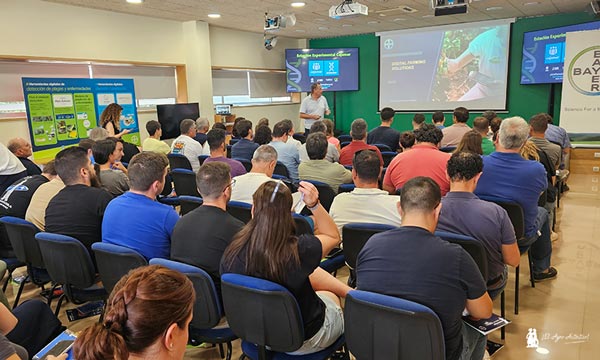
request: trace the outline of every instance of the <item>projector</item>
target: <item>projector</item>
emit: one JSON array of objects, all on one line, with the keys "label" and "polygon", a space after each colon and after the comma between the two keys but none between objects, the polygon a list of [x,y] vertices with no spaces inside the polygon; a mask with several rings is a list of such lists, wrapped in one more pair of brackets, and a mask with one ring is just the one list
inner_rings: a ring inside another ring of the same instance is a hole
[{"label": "projector", "polygon": [[432,7],[434,11],[435,16],[449,15],[462,14],[467,13],[468,9],[468,4],[472,0],[432,0]]},{"label": "projector", "polygon": [[368,6],[355,2],[351,0],[344,0],[340,5],[336,5],[332,6],[329,10],[329,17],[335,19],[359,16],[360,15],[368,15]]}]

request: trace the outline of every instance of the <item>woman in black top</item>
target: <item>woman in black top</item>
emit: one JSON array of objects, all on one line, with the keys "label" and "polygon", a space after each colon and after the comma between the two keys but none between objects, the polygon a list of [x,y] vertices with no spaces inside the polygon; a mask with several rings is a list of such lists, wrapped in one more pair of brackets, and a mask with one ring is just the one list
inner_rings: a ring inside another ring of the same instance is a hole
[{"label": "woman in black top", "polygon": [[343,317],[338,297],[345,297],[350,288],[319,267],[320,262],[340,241],[339,233],[335,224],[324,208],[319,204],[317,188],[307,182],[300,182],[299,190],[307,207],[312,211],[318,235],[309,235],[295,236],[295,224],[291,213],[292,205],[292,197],[288,188],[281,182],[270,181],[261,185],[253,195],[253,218],[236,236],[224,253],[221,265],[221,273],[237,273],[265,279],[281,284],[291,292],[298,302],[304,324],[305,340],[303,346],[291,354],[306,354],[319,351],[331,345],[343,332]]},{"label": "woman in black top", "polygon": [[104,110],[101,114],[100,119],[101,127],[105,128],[108,132],[110,137],[120,138],[124,135],[130,132],[130,130],[126,129],[121,132],[119,128],[120,118],[123,108],[119,105],[115,103],[110,103]]}]

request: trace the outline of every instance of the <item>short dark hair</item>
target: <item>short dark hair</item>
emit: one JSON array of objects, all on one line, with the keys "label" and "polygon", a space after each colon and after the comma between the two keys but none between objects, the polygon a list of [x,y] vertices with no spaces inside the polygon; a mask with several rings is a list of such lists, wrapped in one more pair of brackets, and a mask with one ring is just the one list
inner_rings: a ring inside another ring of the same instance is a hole
[{"label": "short dark hair", "polygon": [[365,138],[367,133],[367,124],[365,120],[361,118],[358,118],[353,121],[351,125],[351,136],[353,140],[361,140]]},{"label": "short dark hair", "polygon": [[92,149],[95,163],[101,165],[106,164],[109,160],[110,155],[115,151],[117,142],[114,138],[109,138],[97,141],[93,146]]},{"label": "short dark hair", "polygon": [[289,132],[288,127],[284,122],[285,121],[281,121],[279,122],[278,122],[274,125],[272,133],[272,136],[278,138],[283,136]]},{"label": "short dark hair", "polygon": [[489,120],[482,116],[480,117],[476,117],[473,122],[473,128],[479,132],[485,132],[489,131]]},{"label": "short dark hair", "polygon": [[352,165],[358,177],[363,181],[373,183],[378,181],[380,175],[381,165],[379,158],[376,151],[369,149],[358,150],[354,155]]},{"label": "short dark hair", "polygon": [[294,129],[294,126],[292,121],[288,119],[284,119],[280,121],[283,123],[287,130],[286,132],[288,133]]},{"label": "short dark hair", "polygon": [[467,181],[473,179],[475,176],[483,171],[483,161],[481,156],[473,152],[465,151],[453,153],[447,164],[447,171],[448,175],[452,181]]},{"label": "short dark hair", "polygon": [[533,130],[537,133],[544,133],[547,129],[549,124],[548,119],[549,115],[548,115],[544,113],[540,113],[535,115],[530,118],[529,124]]},{"label": "short dark hair", "polygon": [[456,119],[457,122],[461,123],[465,123],[468,121],[469,117],[469,112],[467,108],[463,107],[458,107],[454,110],[453,115]]},{"label": "short dark hair", "polygon": [[421,125],[418,129],[414,130],[415,140],[420,143],[428,143],[437,144],[443,139],[443,134],[441,130],[434,125],[425,123]]},{"label": "short dark hair", "polygon": [[226,128],[225,124],[224,124],[220,122],[215,122],[212,127],[211,129],[217,129],[226,130]]},{"label": "short dark hair", "polygon": [[441,111],[437,111],[432,114],[432,119],[433,123],[444,123],[445,121],[444,113]]},{"label": "short dark hair", "polygon": [[499,117],[494,117],[490,122],[490,129],[491,129],[493,133],[495,133],[499,130],[501,123],[503,119]]},{"label": "short dark hair", "polygon": [[87,138],[88,139],[83,139],[79,142],[78,146],[83,148],[86,150],[88,150],[92,149],[92,148],[95,143],[95,141],[91,139]]},{"label": "short dark hair", "polygon": [[424,123],[425,121],[425,116],[423,114],[419,113],[418,113],[414,115],[412,120],[415,124],[419,124],[419,125]]},{"label": "short dark hair", "polygon": [[326,118],[322,120],[323,123],[326,127],[326,135],[329,136],[333,136],[334,134],[334,124],[332,120]]},{"label": "short dark hair", "polygon": [[213,129],[207,132],[207,141],[209,145],[210,150],[212,151],[218,149],[224,145],[226,137],[226,131],[221,129]]},{"label": "short dark hair", "polygon": [[57,174],[55,166],[55,160],[51,160],[43,166],[43,170],[42,173],[47,174],[54,176],[58,175]]},{"label": "short dark hair", "polygon": [[235,127],[238,135],[239,137],[244,138],[248,136],[250,131],[252,130],[252,122],[246,119],[242,119],[237,123]]},{"label": "short dark hair", "polygon": [[218,198],[225,188],[230,184],[231,178],[230,172],[231,170],[230,166],[225,162],[214,162],[204,163],[200,168],[196,176],[196,182],[199,192],[203,198],[212,199]]},{"label": "short dark hair", "polygon": [[187,134],[193,127],[195,130],[196,126],[196,122],[194,120],[190,119],[185,119],[181,121],[180,126],[180,133],[183,134]]},{"label": "short dark hair", "polygon": [[232,136],[236,138],[240,136],[237,130],[237,125],[240,121],[245,120],[247,120],[243,117],[237,117],[234,121],[232,129]]},{"label": "short dark hair", "polygon": [[326,136],[323,132],[317,132],[309,134],[307,138],[305,146],[306,146],[307,153],[310,160],[320,160],[325,158],[327,153],[328,143]]},{"label": "short dark hair", "polygon": [[312,124],[310,128],[309,133],[312,133],[321,132],[325,134],[327,132],[327,128],[325,124],[321,120],[317,120]]},{"label": "short dark hair", "polygon": [[90,163],[86,150],[77,146],[69,147],[62,150],[55,156],[55,163],[56,171],[58,175],[64,183],[66,185],[74,184],[79,178],[79,173],[82,168],[87,168]]},{"label": "short dark hair", "polygon": [[167,157],[161,153],[145,151],[134,155],[128,165],[128,176],[131,190],[144,191],[148,190],[155,181],[163,182],[165,174],[164,171],[169,164]]},{"label": "short dark hair", "polygon": [[496,117],[497,117],[497,115],[495,111],[489,110],[482,113],[482,117],[486,118],[489,122],[490,121]]},{"label": "short dark hair", "polygon": [[154,120],[151,120],[146,123],[146,129],[149,135],[152,136],[159,130],[161,129],[161,125],[158,121]]},{"label": "short dark hair", "polygon": [[271,130],[268,126],[264,125],[256,128],[255,131],[254,138],[254,142],[260,145],[264,145],[270,143],[272,140],[272,132]]},{"label": "short dark hair", "polygon": [[439,185],[429,177],[420,176],[411,179],[404,184],[401,191],[401,200],[400,202],[402,210],[406,213],[414,212],[429,212],[434,210],[438,206],[441,201],[441,191]]},{"label": "short dark hair", "polygon": [[401,133],[399,142],[403,148],[407,149],[412,147],[414,145],[415,141],[415,136],[413,132],[411,131],[406,131],[402,133]]},{"label": "short dark hair", "polygon": [[387,122],[391,121],[395,115],[395,110],[389,107],[386,107],[381,110],[380,115],[382,121]]},{"label": "short dark hair", "polygon": [[319,82],[317,82],[312,84],[311,85],[311,91],[310,89],[311,95],[317,87],[321,85]]}]

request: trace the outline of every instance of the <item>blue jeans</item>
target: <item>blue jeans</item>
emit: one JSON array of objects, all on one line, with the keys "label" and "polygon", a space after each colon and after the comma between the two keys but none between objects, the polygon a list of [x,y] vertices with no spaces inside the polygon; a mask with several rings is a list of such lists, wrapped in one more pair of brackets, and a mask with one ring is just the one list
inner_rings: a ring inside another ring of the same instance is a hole
[{"label": "blue jeans", "polygon": [[486,349],[486,345],[487,337],[471,327],[467,325],[463,321],[462,327],[463,347],[461,355],[459,360],[482,360]]},{"label": "blue jeans", "polygon": [[488,293],[491,299],[494,300],[496,299],[498,295],[500,295],[506,286],[507,281],[508,277],[508,269],[506,265],[504,265],[504,270],[502,274],[501,273],[502,277],[498,284],[493,287],[495,288],[489,288],[488,286]]},{"label": "blue jeans", "polygon": [[525,238],[518,242],[519,247],[522,253],[528,248],[531,254],[533,265],[533,269],[534,273],[540,273],[549,268],[551,259],[552,249],[548,211],[542,207],[538,207],[538,213],[535,222],[537,232],[530,236]]}]

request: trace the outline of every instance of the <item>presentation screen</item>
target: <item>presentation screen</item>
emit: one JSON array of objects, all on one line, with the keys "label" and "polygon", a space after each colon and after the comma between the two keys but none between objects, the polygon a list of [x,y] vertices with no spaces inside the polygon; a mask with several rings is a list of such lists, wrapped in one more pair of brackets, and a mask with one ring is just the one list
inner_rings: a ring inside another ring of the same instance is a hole
[{"label": "presentation screen", "polygon": [[600,29],[600,21],[528,32],[524,33],[522,66],[521,71],[521,84],[557,83],[561,83],[563,79],[563,65],[565,57],[565,41],[567,32],[571,32]]},{"label": "presentation screen", "polygon": [[402,30],[378,33],[380,44],[379,108],[390,107],[398,111],[422,111],[451,110],[462,105],[471,110],[505,110],[509,44],[511,19],[503,20],[453,25],[418,29]]},{"label": "presentation screen", "polygon": [[325,91],[353,91],[358,90],[359,52],[358,48],[338,48],[334,49],[286,49],[286,78],[287,82],[286,89],[288,93],[295,92],[309,92],[313,83],[320,83],[322,87]]},{"label": "presentation screen", "polygon": [[157,114],[158,120],[161,125],[162,133],[161,139],[172,139],[178,137],[180,134],[180,124],[183,119],[191,119],[195,121],[199,116],[199,103],[183,103],[179,104],[157,105]]}]

